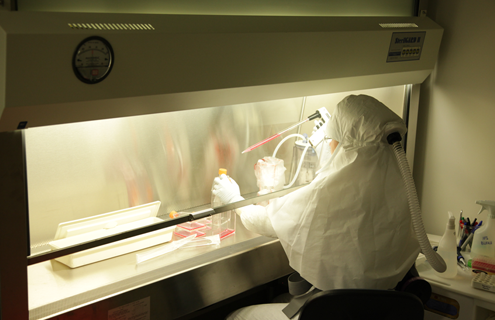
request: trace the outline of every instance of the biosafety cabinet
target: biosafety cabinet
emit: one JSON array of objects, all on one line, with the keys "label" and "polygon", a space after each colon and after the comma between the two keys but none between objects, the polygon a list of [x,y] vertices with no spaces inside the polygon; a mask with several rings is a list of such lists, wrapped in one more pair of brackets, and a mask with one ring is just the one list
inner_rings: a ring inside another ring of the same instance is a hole
[{"label": "biosafety cabinet", "polygon": [[[167,230],[173,230],[176,224],[209,216],[211,183],[222,167],[239,183],[245,202],[223,207],[224,211],[291,192],[287,189],[260,199],[253,166],[258,159],[271,155],[279,141],[275,140],[243,155],[243,149],[307,117],[321,107],[331,108],[349,93],[372,94],[405,119],[409,128],[406,144],[408,157],[412,162],[419,87],[435,66],[443,29],[426,17],[299,17],[11,12],[0,12],[0,163],[1,245],[0,286],[2,319],[69,319],[70,315],[84,319],[115,319],[124,312],[145,314],[150,319],[176,319],[290,274],[291,270],[278,240],[250,233],[237,221],[236,232],[216,245],[183,247],[140,264],[136,256],[168,243]],[[291,173],[293,142],[284,144],[277,156],[285,161],[287,180]],[[293,131],[310,134],[313,124],[309,122]],[[131,248],[137,238],[154,240]],[[171,211],[179,211],[179,217],[170,216]]]}]

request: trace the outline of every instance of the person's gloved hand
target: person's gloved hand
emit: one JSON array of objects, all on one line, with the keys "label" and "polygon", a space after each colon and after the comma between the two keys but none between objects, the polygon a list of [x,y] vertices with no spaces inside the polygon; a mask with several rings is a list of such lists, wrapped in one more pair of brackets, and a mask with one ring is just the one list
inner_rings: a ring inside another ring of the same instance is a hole
[{"label": "person's gloved hand", "polygon": [[216,177],[214,180],[212,193],[224,204],[226,204],[237,201],[244,200],[244,198],[240,196],[240,189],[237,183],[231,178],[224,174],[223,173],[220,177]]}]

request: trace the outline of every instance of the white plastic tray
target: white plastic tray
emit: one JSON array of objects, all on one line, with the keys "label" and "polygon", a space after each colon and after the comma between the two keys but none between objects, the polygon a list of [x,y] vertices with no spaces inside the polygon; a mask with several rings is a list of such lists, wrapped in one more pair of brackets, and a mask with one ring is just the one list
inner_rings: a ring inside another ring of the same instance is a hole
[{"label": "white plastic tray", "polygon": [[[163,220],[156,217],[161,202],[158,201],[143,205],[81,219],[62,223],[58,226],[54,241],[48,243],[52,249],[60,249],[93,240],[160,222]],[[170,227],[127,239],[57,258],[56,260],[72,268],[74,268],[107,259],[167,242],[171,240],[175,227]]]}]

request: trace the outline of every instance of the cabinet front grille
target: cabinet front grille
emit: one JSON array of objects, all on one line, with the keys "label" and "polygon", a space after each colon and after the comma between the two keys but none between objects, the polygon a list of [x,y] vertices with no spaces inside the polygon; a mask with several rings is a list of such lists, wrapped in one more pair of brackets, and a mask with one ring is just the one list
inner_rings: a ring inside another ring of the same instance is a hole
[{"label": "cabinet front grille", "polygon": [[156,29],[150,24],[123,23],[68,23],[68,26],[73,29],[82,30],[94,30],[115,31],[152,31]]}]

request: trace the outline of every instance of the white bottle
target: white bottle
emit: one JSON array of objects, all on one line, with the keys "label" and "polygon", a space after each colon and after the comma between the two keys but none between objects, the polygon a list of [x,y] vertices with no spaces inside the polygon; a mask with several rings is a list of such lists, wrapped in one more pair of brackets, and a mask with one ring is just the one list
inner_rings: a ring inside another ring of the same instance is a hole
[{"label": "white bottle", "polygon": [[455,218],[449,211],[449,218],[444,234],[439,243],[437,251],[439,255],[443,258],[445,262],[447,267],[445,272],[441,273],[437,273],[439,277],[448,278],[454,278],[457,274],[457,246],[455,234]]},{"label": "white bottle", "polygon": [[484,201],[480,200],[475,202],[483,207],[478,214],[487,209],[489,212],[487,219],[485,220],[480,228],[474,232],[474,234],[471,251],[471,255],[472,259],[484,256],[491,258],[495,258],[495,225],[492,221],[495,217],[495,201]]},{"label": "white bottle", "polygon": [[[211,229],[212,235],[219,234],[221,240],[235,233],[236,225],[236,216],[235,212],[231,211],[219,213],[211,217],[212,224]],[[224,204],[213,194],[213,185],[212,187],[211,200],[211,205],[213,209]],[[227,175],[227,170],[223,168],[219,168],[219,176],[223,174]]]},{"label": "white bottle", "polygon": [[[216,197],[213,193],[213,183],[212,187],[211,192],[212,190],[211,197],[211,206],[212,208],[220,206],[223,204],[220,200],[220,199]],[[218,174],[220,176],[223,174],[227,175],[227,170],[223,168],[220,168]]]}]

